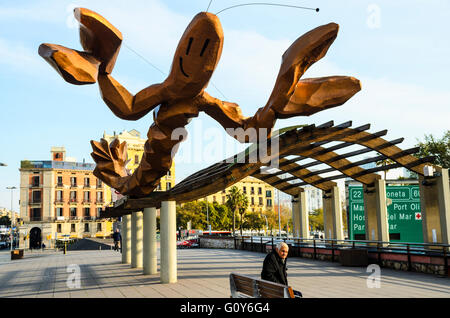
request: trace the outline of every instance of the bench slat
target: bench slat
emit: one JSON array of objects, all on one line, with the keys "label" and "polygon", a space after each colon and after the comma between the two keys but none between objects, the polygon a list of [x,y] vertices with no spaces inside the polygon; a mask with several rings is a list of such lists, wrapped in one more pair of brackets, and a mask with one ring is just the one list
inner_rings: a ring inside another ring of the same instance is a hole
[{"label": "bench slat", "polygon": [[256,279],[248,276],[231,273],[230,276],[230,287],[232,296],[239,297],[250,297],[273,298],[295,298],[293,291],[291,287],[279,284],[264,280]]}]

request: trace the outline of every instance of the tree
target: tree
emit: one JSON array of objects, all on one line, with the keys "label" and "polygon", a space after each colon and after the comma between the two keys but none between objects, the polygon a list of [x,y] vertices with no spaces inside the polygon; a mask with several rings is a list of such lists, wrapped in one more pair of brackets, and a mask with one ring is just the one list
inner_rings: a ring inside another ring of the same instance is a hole
[{"label": "tree", "polygon": [[[235,186],[234,186],[228,191],[230,192],[226,195],[227,197],[226,206],[233,212],[233,216],[232,231],[234,236],[236,225],[236,212],[242,213],[241,214],[241,222],[242,220],[242,214],[246,211],[248,204],[248,199],[245,194],[241,193],[239,189]],[[242,234],[242,227],[241,229],[241,236]],[[242,210],[243,208],[243,212],[239,212]]]},{"label": "tree", "polygon": [[247,196],[243,194],[241,200],[241,206],[238,210],[240,215],[240,235],[242,236],[244,220],[244,218],[248,205],[248,200]]},{"label": "tree", "polygon": [[429,156],[435,156],[436,158],[435,163],[440,166],[444,168],[450,168],[450,130],[447,130],[444,134],[444,136],[440,139],[435,138],[432,134],[424,136],[424,142],[417,140],[418,142],[417,146],[419,147],[418,157],[421,158]]},{"label": "tree", "polygon": [[245,215],[244,229],[245,228],[247,229],[259,231],[264,228],[265,224],[265,219],[261,213],[257,212],[250,212]]},{"label": "tree", "polygon": [[[214,230],[229,230],[231,226],[231,217],[229,209],[224,205],[219,204],[216,202],[212,203],[204,201],[192,201],[177,207],[177,226],[186,229],[188,221],[191,221],[191,226],[196,229],[205,230],[208,228],[208,220],[209,218],[209,223]],[[208,212],[206,211],[208,206]]]},{"label": "tree", "polygon": [[[377,161],[376,164],[378,166],[386,166],[391,164],[395,164],[395,161],[392,160],[387,158],[387,159]],[[390,170],[391,169],[387,169],[385,170],[384,171],[384,180],[386,180],[388,170]]]},{"label": "tree", "polygon": [[11,221],[10,217],[6,216],[2,216],[1,218],[0,216],[0,225],[4,225],[9,226],[11,225]]},{"label": "tree", "polygon": [[323,209],[322,208],[318,208],[320,209],[315,209],[309,216],[309,222],[313,230],[317,230],[322,231],[324,230]]}]

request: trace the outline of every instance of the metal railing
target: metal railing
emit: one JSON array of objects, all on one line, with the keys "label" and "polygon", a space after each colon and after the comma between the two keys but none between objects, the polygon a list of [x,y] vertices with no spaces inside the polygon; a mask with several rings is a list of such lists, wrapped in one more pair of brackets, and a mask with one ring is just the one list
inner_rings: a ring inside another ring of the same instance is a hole
[{"label": "metal railing", "polygon": [[299,255],[302,248],[312,248],[313,252],[313,259],[317,259],[320,250],[323,249],[331,250],[331,259],[334,263],[337,250],[346,249],[367,249],[369,253],[376,253],[378,263],[381,263],[381,253],[403,254],[407,256],[407,267],[410,272],[412,269],[412,264],[411,257],[416,255],[442,257],[444,261],[444,267],[448,268],[448,259],[450,255],[450,245],[439,243],[420,243],[398,242],[373,241],[367,240],[348,240],[326,239],[307,238],[254,236],[235,236],[234,239],[235,250],[240,245],[244,245],[237,243],[250,243],[250,249],[253,251],[258,248],[255,244],[260,244],[258,251],[266,253],[266,246],[271,245],[273,249],[278,242],[282,241],[289,245]]}]

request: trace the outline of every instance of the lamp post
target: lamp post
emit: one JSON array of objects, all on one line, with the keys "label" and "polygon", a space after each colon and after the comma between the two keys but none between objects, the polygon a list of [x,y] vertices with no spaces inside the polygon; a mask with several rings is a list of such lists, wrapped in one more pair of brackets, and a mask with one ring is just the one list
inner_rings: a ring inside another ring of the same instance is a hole
[{"label": "lamp post", "polygon": [[6,187],[6,189],[11,190],[11,230],[10,241],[11,247],[10,245],[11,252],[13,249],[13,243],[14,237],[13,232],[14,220],[13,203],[13,190],[16,189],[18,189],[14,186],[10,187]]},{"label": "lamp post", "polygon": [[0,162],[0,166],[7,166],[7,164],[3,163]]}]

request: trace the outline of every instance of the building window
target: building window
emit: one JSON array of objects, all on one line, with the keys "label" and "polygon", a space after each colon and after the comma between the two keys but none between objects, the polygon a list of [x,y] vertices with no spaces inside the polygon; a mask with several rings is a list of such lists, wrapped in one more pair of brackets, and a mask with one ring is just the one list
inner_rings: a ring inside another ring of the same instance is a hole
[{"label": "building window", "polygon": [[73,208],[70,208],[70,216],[71,218],[75,218],[77,215],[77,209],[75,207],[71,207]]},{"label": "building window", "polygon": [[77,179],[76,177],[72,177],[70,178],[71,182],[71,187],[76,187],[77,185]]},{"label": "building window", "polygon": [[61,224],[57,224],[57,233],[61,233],[62,231],[62,225]]},{"label": "building window", "polygon": [[267,199],[267,205],[268,207],[272,207],[272,199]]},{"label": "building window", "polygon": [[100,214],[102,210],[102,208],[97,208],[97,217],[100,217]]},{"label": "building window", "polygon": [[261,197],[259,197],[259,205],[263,205],[263,198]]},{"label": "building window", "polygon": [[159,183],[156,189],[156,191],[161,191],[162,190],[161,185],[161,183]]},{"label": "building window", "polygon": [[40,183],[40,177],[38,176],[33,176],[32,179],[32,186],[35,187],[39,187]]},{"label": "building window", "polygon": [[258,195],[261,195],[262,193],[262,188],[260,187],[258,187]]},{"label": "building window", "polygon": [[171,172],[172,171],[168,170],[167,175],[168,176],[170,177],[171,176]]},{"label": "building window", "polygon": [[253,195],[254,193],[254,187],[251,187],[251,193],[249,194]]},{"label": "building window", "polygon": [[58,187],[62,187],[63,185],[63,177],[61,176],[57,176],[57,185]]},{"label": "building window", "polygon": [[70,194],[70,202],[76,202],[77,200],[77,192],[75,191],[71,191]]},{"label": "building window", "polygon": [[139,155],[135,155],[134,163],[137,164],[139,163]]},{"label": "building window", "polygon": [[102,230],[102,223],[97,223],[97,232],[101,232]]},{"label": "building window", "polygon": [[89,232],[89,223],[85,223],[84,226],[84,232]]},{"label": "building window", "polygon": [[91,208],[87,207],[85,208],[84,209],[84,216],[86,217],[90,217],[90,209]]},{"label": "building window", "polygon": [[171,182],[167,182],[166,185],[166,190],[170,190],[171,188]]},{"label": "building window", "polygon": [[56,216],[59,217],[63,217],[63,208],[59,207],[60,208],[56,208]]},{"label": "building window", "polygon": [[76,224],[72,223],[74,224],[71,224],[71,232],[76,232]]},{"label": "building window", "polygon": [[246,194],[247,193],[246,190],[246,186],[244,186],[243,189],[243,193]]},{"label": "building window", "polygon": [[101,188],[102,186],[102,181],[100,179],[96,179],[96,186],[97,188]]},{"label": "building window", "polygon": [[85,187],[89,188],[90,186],[90,179],[89,177],[85,177],[84,180],[84,187]]},{"label": "building window", "polygon": [[254,197],[251,197],[251,205],[254,205]]},{"label": "building window", "polygon": [[273,195],[272,194],[271,190],[266,190],[266,197],[270,197],[269,198]]},{"label": "building window", "polygon": [[85,191],[83,195],[83,202],[88,203],[90,202],[90,193],[89,191]]},{"label": "building window", "polygon": [[56,202],[63,202],[63,191],[56,191]]},{"label": "building window", "polygon": [[97,192],[97,203],[98,203],[102,204],[103,202],[103,192]]},{"label": "building window", "polygon": [[31,212],[31,216],[30,217],[32,221],[40,221],[41,219],[41,208],[32,208],[30,212]]},{"label": "building window", "polygon": [[32,194],[32,203],[41,203],[41,191],[33,191]]}]

